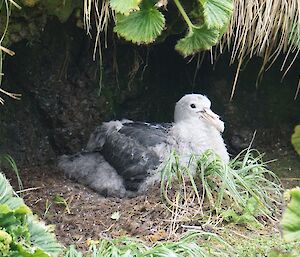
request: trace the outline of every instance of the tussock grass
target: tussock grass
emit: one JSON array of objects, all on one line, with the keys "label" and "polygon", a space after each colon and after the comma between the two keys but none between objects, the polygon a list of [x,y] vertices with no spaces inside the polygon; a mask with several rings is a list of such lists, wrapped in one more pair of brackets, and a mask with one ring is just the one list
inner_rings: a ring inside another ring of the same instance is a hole
[{"label": "tussock grass", "polygon": [[4,154],[0,156],[0,173],[2,167],[7,167],[12,170],[15,174],[17,178],[19,190],[21,191],[24,190],[23,184],[21,178],[17,165],[13,158],[9,155],[8,154]]},{"label": "tussock grass", "polygon": [[[159,257],[178,257],[187,256],[191,257],[226,256],[232,256],[233,252],[233,248],[218,236],[216,234],[205,232],[190,232],[182,236],[180,240],[173,242],[171,241],[159,242],[152,246],[148,246],[142,241],[138,239],[126,237],[122,237],[114,239],[103,239],[97,242],[92,242],[87,256],[95,256],[108,257],[112,256],[125,257]],[[74,247],[70,247],[65,256],[72,257],[83,256],[74,249]]]},{"label": "tussock grass", "polygon": [[[11,0],[5,0],[1,2],[0,7],[0,11],[2,11],[2,9],[5,9],[6,16],[5,21],[5,25],[4,23],[2,34],[0,38],[0,86],[2,82],[2,76],[4,75],[3,70],[3,63],[4,55],[7,54],[11,56],[15,55],[15,53],[11,50],[2,45],[5,37],[8,30],[8,26],[11,13],[11,7],[13,6],[19,9],[21,9],[21,8],[15,1]],[[0,93],[1,93],[10,97],[17,100],[20,100],[21,95],[19,94],[11,93],[1,88],[0,89]],[[4,105],[4,100],[1,96],[0,99],[0,104]]]},{"label": "tussock grass", "polygon": [[[92,37],[91,30],[92,29],[91,20],[95,21],[96,29],[96,33],[94,46],[93,59],[95,60],[98,53],[99,67],[99,95],[102,89],[103,75],[103,61],[102,46],[107,47],[107,38],[108,26],[110,21],[112,17],[114,17],[112,10],[110,8],[108,0],[98,1],[100,0],[83,0],[84,10],[84,26],[89,36]],[[104,45],[102,39],[104,33]],[[93,13],[94,14],[94,20],[93,18]]]},{"label": "tussock grass", "polygon": [[265,233],[258,233],[245,228],[235,226],[231,228],[227,228],[222,231],[219,231],[223,238],[226,238],[232,247],[236,250],[237,254],[234,256],[243,257],[249,257],[278,256],[285,256],[294,257],[299,256],[300,250],[300,245],[298,241],[292,242],[288,242],[283,239],[278,231],[274,231],[274,227],[267,227],[264,229]]},{"label": "tussock grass", "polygon": [[171,234],[179,228],[179,223],[195,220],[205,222],[221,222],[223,214],[231,210],[240,215],[247,213],[254,217],[261,218],[258,222],[270,221],[274,221],[280,212],[282,203],[282,189],[279,180],[276,175],[266,168],[266,163],[262,161],[262,155],[255,150],[248,148],[242,152],[228,164],[223,163],[212,151],[206,151],[202,156],[192,156],[187,166],[181,165],[179,157],[174,152],[170,157],[162,172],[161,192],[163,200],[172,214]]},{"label": "tussock grass", "polygon": [[284,77],[298,56],[300,49],[300,2],[295,0],[280,1],[276,0],[262,0],[256,1],[238,0],[234,0],[234,5],[235,9],[230,24],[230,28],[224,36],[220,46],[220,51],[227,46],[231,52],[231,63],[238,61],[238,66],[233,86],[231,98],[233,97],[240,69],[244,61],[248,60],[254,56],[259,56],[263,58],[263,63],[259,73],[258,82],[264,72],[270,68],[280,54],[284,54],[286,57],[280,69],[284,72],[283,77]]}]

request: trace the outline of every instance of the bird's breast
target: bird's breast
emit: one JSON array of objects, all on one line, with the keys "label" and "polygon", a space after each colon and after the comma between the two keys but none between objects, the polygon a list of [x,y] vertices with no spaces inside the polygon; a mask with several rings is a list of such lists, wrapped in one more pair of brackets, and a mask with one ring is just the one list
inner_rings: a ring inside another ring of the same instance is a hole
[{"label": "bird's breast", "polygon": [[184,123],[179,123],[174,125],[170,131],[171,137],[175,143],[174,146],[175,150],[182,156],[188,157],[192,154],[199,155],[208,150],[212,150],[221,157],[224,161],[228,162],[229,158],[228,155],[227,150],[222,137],[219,131],[210,125],[201,122],[195,123],[191,123],[188,122]]}]

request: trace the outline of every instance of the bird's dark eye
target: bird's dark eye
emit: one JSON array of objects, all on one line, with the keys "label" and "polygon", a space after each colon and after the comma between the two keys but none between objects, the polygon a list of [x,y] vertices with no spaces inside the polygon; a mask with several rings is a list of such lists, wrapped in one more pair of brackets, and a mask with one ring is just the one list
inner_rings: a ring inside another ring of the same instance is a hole
[{"label": "bird's dark eye", "polygon": [[192,108],[196,108],[196,105],[195,104],[191,104],[190,107]]}]

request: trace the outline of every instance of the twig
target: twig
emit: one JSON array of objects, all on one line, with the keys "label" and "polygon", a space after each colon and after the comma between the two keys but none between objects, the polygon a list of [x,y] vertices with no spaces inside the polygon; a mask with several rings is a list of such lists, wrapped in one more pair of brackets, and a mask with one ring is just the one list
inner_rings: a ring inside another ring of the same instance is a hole
[{"label": "twig", "polygon": [[0,50],[10,55],[10,56],[14,56],[15,54],[15,52],[11,50],[0,45]]},{"label": "twig", "polygon": [[29,191],[32,191],[37,190],[42,188],[44,187],[35,187],[33,188],[29,188],[21,190],[16,191],[17,194],[22,193]]}]

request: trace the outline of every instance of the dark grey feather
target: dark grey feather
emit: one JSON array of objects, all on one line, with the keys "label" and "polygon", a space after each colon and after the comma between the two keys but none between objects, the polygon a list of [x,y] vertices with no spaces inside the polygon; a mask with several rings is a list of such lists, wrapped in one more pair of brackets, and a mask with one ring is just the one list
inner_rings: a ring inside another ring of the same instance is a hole
[{"label": "dark grey feather", "polygon": [[134,190],[138,190],[138,187],[142,181],[143,182],[148,175],[148,172],[153,170],[157,168],[160,163],[160,160],[156,153],[152,150],[143,146],[135,139],[118,132],[119,131],[115,131],[108,135],[107,134],[107,139],[103,147],[102,152],[103,156],[116,170],[120,176],[124,179],[126,189],[136,191]]},{"label": "dark grey feather", "polygon": [[152,147],[156,145],[167,141],[167,136],[168,130],[171,126],[173,124],[169,123],[159,124],[154,123],[136,122],[129,122],[131,123],[127,123],[123,124],[123,126],[119,131],[119,133],[121,133],[125,135],[138,141],[142,146],[147,147]]}]

